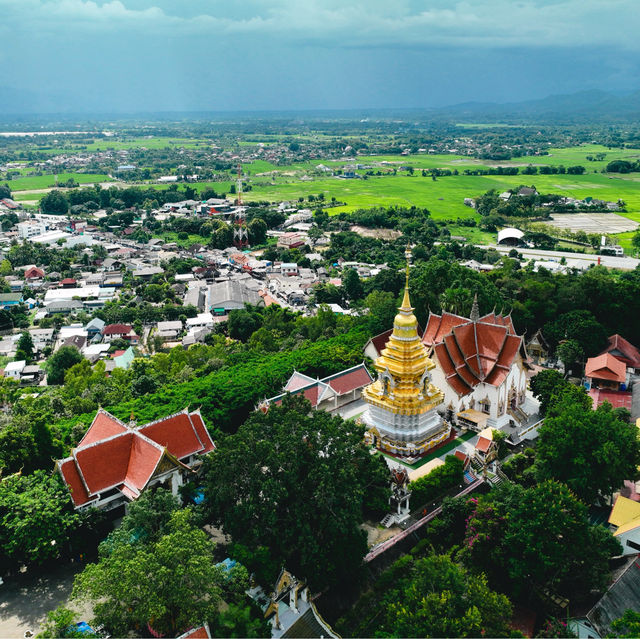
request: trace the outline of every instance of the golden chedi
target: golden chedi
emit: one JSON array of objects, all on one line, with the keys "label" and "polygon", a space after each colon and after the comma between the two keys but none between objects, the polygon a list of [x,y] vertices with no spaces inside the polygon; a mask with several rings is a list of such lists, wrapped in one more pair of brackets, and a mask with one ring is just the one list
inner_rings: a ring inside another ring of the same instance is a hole
[{"label": "golden chedi", "polygon": [[407,248],[406,281],[403,302],[394,320],[393,330],[381,354],[375,361],[375,367],[378,374],[378,379],[363,390],[362,397],[369,405],[363,417],[371,441],[375,447],[411,461],[423,455],[448,438],[451,427],[443,421],[436,408],[443,400],[443,393],[431,383],[430,371],[436,366],[429,358],[418,332],[418,323],[411,306],[409,292],[409,264],[410,252]]}]

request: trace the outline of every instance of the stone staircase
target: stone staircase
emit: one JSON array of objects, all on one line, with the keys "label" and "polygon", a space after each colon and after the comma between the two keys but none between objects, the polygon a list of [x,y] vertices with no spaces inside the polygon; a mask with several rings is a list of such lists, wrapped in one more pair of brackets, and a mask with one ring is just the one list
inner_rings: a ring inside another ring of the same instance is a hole
[{"label": "stone staircase", "polygon": [[393,514],[389,513],[385,515],[385,517],[381,520],[380,524],[386,528],[389,528],[395,521],[395,517]]}]

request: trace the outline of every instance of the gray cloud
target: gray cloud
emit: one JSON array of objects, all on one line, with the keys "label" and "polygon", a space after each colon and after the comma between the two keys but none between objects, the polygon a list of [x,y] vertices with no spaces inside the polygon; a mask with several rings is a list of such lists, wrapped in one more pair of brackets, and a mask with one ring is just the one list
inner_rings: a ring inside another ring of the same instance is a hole
[{"label": "gray cloud", "polygon": [[482,48],[608,46],[632,50],[639,49],[640,12],[636,0],[464,0],[458,2],[447,0],[287,0],[228,2],[216,0],[195,0],[191,2],[168,2],[160,0],[0,0],[4,29],[38,29],[39,34],[80,29],[93,32],[126,31],[153,33],[175,37],[208,36],[213,38],[266,37],[285,42],[338,46],[393,47],[445,46]]}]

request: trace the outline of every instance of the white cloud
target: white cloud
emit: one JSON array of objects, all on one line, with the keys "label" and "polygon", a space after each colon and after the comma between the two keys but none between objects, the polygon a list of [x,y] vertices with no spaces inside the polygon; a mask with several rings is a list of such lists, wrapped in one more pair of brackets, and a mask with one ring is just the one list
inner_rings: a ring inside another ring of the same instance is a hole
[{"label": "white cloud", "polygon": [[6,32],[26,30],[37,33],[68,33],[74,30],[128,32],[182,36],[202,35],[217,38],[245,36],[255,38],[266,36],[285,42],[341,46],[427,46],[497,48],[520,47],[588,47],[610,46],[632,50],[639,49],[640,13],[637,9],[637,0],[537,0],[266,0],[250,0],[226,2],[219,0],[189,0],[191,5],[178,1],[160,0],[0,0],[0,11]]}]

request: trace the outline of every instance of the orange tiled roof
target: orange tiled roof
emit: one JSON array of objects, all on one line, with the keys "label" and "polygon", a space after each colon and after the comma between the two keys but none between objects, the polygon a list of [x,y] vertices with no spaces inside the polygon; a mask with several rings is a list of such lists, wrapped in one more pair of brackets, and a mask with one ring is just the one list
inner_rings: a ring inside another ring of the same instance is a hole
[{"label": "orange tiled roof", "polygon": [[476,322],[450,313],[443,313],[442,317],[431,313],[423,339],[423,344],[434,347],[434,352],[449,384],[459,396],[468,395],[481,381],[497,387],[504,382],[515,359],[519,353],[526,359],[522,338],[515,334],[510,316],[497,315],[490,313]]},{"label": "orange tiled roof", "polygon": [[166,455],[177,464],[182,465],[180,461],[194,454],[204,454],[213,450],[215,446],[198,411],[191,413],[187,411],[139,427],[127,425],[101,409],[96,415],[86,434],[70,457],[58,462],[58,468],[71,493],[74,504],[80,506],[97,498],[101,492],[116,488],[131,500],[137,497],[152,477],[161,459]]},{"label": "orange tiled roof", "polygon": [[605,353],[596,357],[588,358],[585,367],[585,376],[589,378],[603,379],[620,383],[624,383],[626,379],[626,367],[625,363],[616,358],[611,353]]}]

